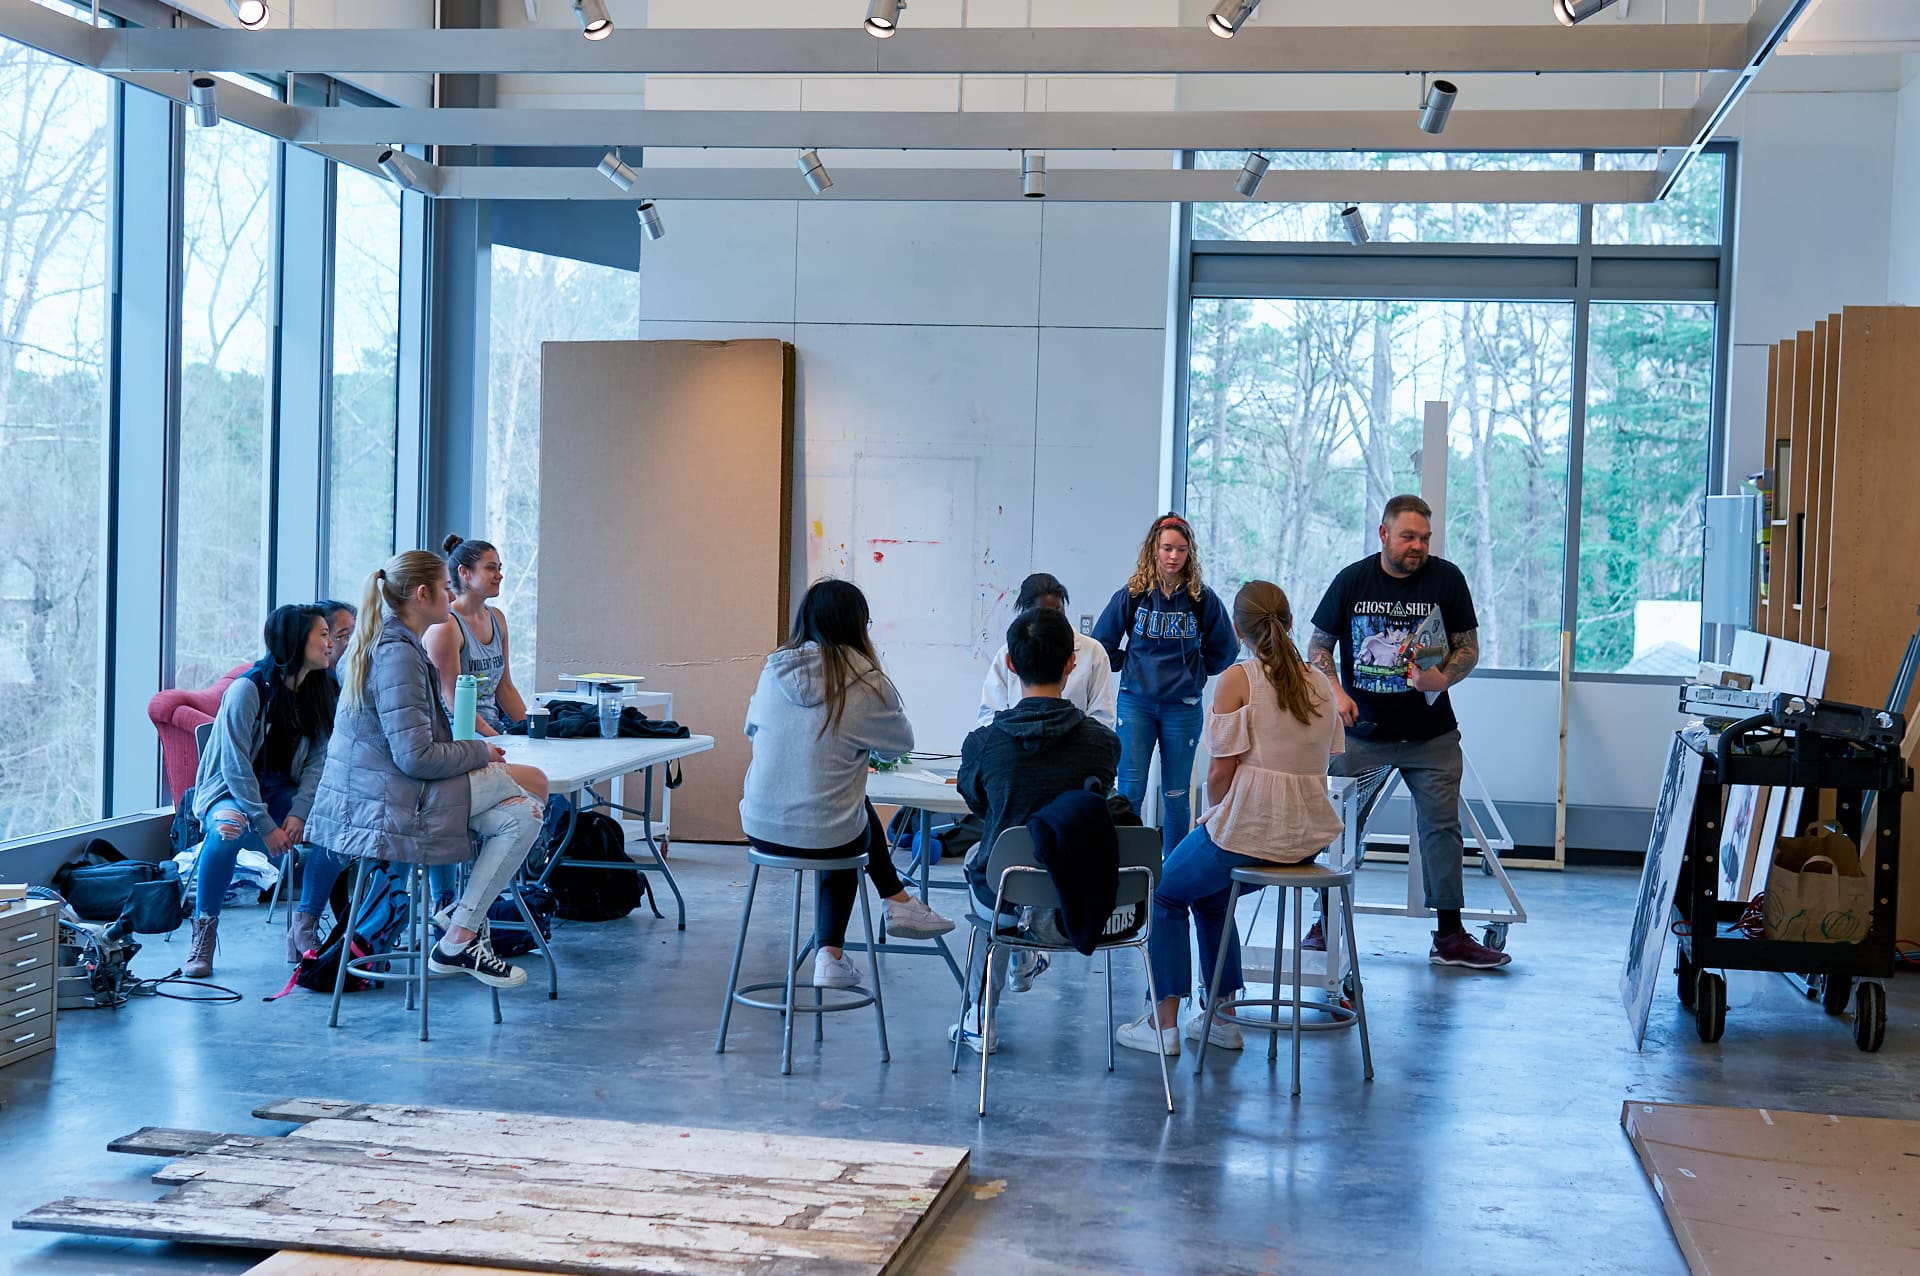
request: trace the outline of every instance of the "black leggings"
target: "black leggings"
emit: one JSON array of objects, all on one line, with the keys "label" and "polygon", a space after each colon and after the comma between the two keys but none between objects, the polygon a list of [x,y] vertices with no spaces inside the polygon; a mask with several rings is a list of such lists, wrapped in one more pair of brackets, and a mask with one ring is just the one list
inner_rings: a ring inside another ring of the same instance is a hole
[{"label": "black leggings", "polygon": [[[885,832],[870,802],[866,803],[867,829],[851,841],[834,848],[803,848],[786,846],[749,837],[750,845],[767,854],[824,860],[845,858],[864,853],[868,856],[867,873],[883,900],[906,889],[892,862]],[[858,878],[853,870],[836,870],[818,873],[814,937],[819,946],[838,948],[844,946],[848,924],[856,902]]]}]

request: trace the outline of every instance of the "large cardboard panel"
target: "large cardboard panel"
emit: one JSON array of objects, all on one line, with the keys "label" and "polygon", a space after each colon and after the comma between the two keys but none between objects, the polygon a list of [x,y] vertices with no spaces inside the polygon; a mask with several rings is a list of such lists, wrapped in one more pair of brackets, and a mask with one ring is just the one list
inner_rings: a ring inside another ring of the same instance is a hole
[{"label": "large cardboard panel", "polygon": [[1788,507],[1786,511],[1788,556],[1786,566],[1787,607],[1782,636],[1796,642],[1806,642],[1806,534],[1809,517],[1807,481],[1813,372],[1813,331],[1804,330],[1797,334],[1794,344],[1794,380],[1789,429],[1791,458]]},{"label": "large cardboard panel", "polygon": [[[1779,539],[1771,524],[1776,509],[1779,477],[1776,473],[1772,486],[1762,504],[1762,533],[1760,580],[1754,629],[1760,635],[1772,635],[1777,632],[1774,623],[1778,613],[1777,594],[1777,554]],[[1767,347],[1767,382],[1762,467],[1770,469],[1774,464],[1775,421],[1779,402],[1780,350],[1778,344]]]},{"label": "large cardboard panel", "polygon": [[1805,514],[1802,530],[1802,608],[1800,641],[1818,647],[1822,622],[1825,579],[1822,567],[1826,538],[1822,523],[1827,514],[1822,498],[1821,478],[1829,434],[1827,410],[1828,352],[1828,323],[1824,320],[1815,323],[1813,333],[1806,452],[1800,468]]},{"label": "large cardboard panel", "polygon": [[1920,1122],[1791,1112],[1626,1102],[1621,1121],[1664,1208],[1676,1238],[1695,1276],[1774,1276],[1778,1273],[1828,1271],[1856,1276],[1898,1276],[1920,1269],[1920,1217],[1911,1208],[1908,1182],[1915,1157],[1920,1157]]},{"label": "large cardboard panel", "polygon": [[1838,392],[1841,373],[1842,315],[1833,313],[1825,323],[1826,347],[1816,473],[1811,484],[1818,513],[1813,554],[1812,645],[1825,648],[1829,641],[1829,598],[1832,569],[1832,527],[1833,509],[1839,497],[1833,485],[1838,410]]},{"label": "large cardboard panel", "polygon": [[649,690],[672,691],[677,719],[716,738],[716,749],[686,768],[684,786],[673,795],[673,833],[679,840],[741,840],[737,804],[750,750],[739,727],[766,653],[779,643],[788,620],[795,365],[793,345],[774,340],[547,343],[543,348],[540,633],[537,674],[543,688],[567,671],[612,670],[644,674]]}]

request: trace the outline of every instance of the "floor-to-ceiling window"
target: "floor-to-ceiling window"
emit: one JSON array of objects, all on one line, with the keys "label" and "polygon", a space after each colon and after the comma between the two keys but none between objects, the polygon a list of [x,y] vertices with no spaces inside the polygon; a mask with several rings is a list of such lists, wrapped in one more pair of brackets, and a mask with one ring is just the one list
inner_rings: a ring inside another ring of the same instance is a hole
[{"label": "floor-to-ceiling window", "polygon": [[[1271,577],[1294,595],[1296,616],[1305,618],[1338,568],[1378,548],[1374,533],[1386,497],[1421,487],[1424,403],[1448,403],[1445,554],[1465,571],[1478,607],[1484,668],[1539,671],[1558,667],[1561,629],[1573,629],[1578,671],[1670,674],[1699,659],[1702,501],[1708,489],[1718,365],[1727,152],[1704,154],[1667,201],[1650,206],[1362,204],[1370,242],[1353,247],[1335,208],[1243,202],[1194,206],[1183,453],[1186,501],[1218,582]],[[1647,156],[1311,156],[1274,156],[1275,167],[1566,169],[1645,167]],[[1200,155],[1197,167],[1237,168],[1242,155]]]},{"label": "floor-to-ceiling window", "polygon": [[500,604],[509,616],[513,637],[512,670],[517,686],[534,687],[539,545],[541,345],[547,341],[632,339],[638,332],[638,276],[630,272],[496,245],[492,250],[486,528],[475,533],[497,545],[506,575]]},{"label": "floor-to-ceiling window", "polygon": [[[187,127],[184,144],[178,533],[175,592],[174,685],[204,686],[238,663],[259,656],[265,596],[267,455],[275,238],[276,141],[225,120],[214,128]],[[222,83],[224,94],[248,92],[238,84]]]},{"label": "floor-to-ceiling window", "polygon": [[337,172],[329,475],[326,591],[332,597],[355,601],[365,576],[393,553],[399,354],[401,217],[399,188],[342,165]]},{"label": "floor-to-ceiling window", "polygon": [[10,726],[0,733],[0,841],[78,823],[99,814],[103,754],[98,674],[102,641],[102,612],[106,277],[111,170],[98,161],[112,149],[112,89],[108,79],[0,39],[0,715]]}]

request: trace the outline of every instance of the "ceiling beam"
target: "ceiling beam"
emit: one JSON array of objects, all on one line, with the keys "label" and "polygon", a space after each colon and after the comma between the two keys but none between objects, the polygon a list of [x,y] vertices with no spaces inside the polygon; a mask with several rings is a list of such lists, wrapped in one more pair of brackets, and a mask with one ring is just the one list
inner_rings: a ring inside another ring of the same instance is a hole
[{"label": "ceiling beam", "polygon": [[[1053,168],[1047,175],[1047,201],[1178,203],[1250,202],[1269,203],[1634,203],[1652,200],[1660,176],[1656,171],[1564,172],[1270,170],[1252,202],[1233,193],[1237,170]],[[592,168],[438,167],[431,192],[446,198],[518,200],[638,200],[1021,201],[1020,167],[1011,163],[992,169],[830,169],[834,185],[820,197],[810,195],[799,173],[791,168],[644,167],[633,192],[621,192]]]},{"label": "ceiling beam", "polygon": [[1815,0],[1759,0],[1747,25],[1746,45],[1748,53],[1746,64],[1735,73],[1709,77],[1694,111],[1693,137],[1675,157],[1664,157],[1661,166],[1665,175],[1657,197],[1664,198],[1683,177],[1688,167],[1718,132],[1762,68],[1778,50],[1789,31]]},{"label": "ceiling beam", "polygon": [[1594,111],[1462,111],[1454,113],[1443,136],[1432,136],[1417,129],[1418,111],[984,112],[575,110],[518,108],[432,109],[338,107],[302,109],[296,141],[315,144],[431,144],[469,146],[586,146],[955,150],[1239,150],[1562,151],[1686,146],[1694,136],[1694,113],[1686,108]]},{"label": "ceiling beam", "polygon": [[1256,27],[1223,42],[1201,27],[904,29],[890,40],[874,40],[852,23],[843,29],[621,29],[599,43],[562,30],[202,30],[124,29],[103,33],[102,70],[200,69],[340,74],[394,73],[505,74],[515,73],[888,75],[893,74],[1408,74],[1685,72],[1737,68],[1745,62],[1745,23],[1597,24],[1569,31],[1547,21],[1544,4],[1538,26],[1464,26]]}]

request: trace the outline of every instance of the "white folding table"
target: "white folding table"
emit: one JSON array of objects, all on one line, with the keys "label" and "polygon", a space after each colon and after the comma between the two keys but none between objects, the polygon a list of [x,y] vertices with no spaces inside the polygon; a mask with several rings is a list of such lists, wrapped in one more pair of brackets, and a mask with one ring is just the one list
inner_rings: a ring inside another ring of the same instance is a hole
[{"label": "white folding table", "polygon": [[[915,812],[914,860],[907,873],[916,883],[924,903],[932,889],[968,891],[966,881],[934,880],[930,874],[933,842],[932,821],[935,814],[966,815],[970,809],[946,776],[915,763],[895,770],[869,772],[866,790],[870,802],[896,806]],[[884,935],[877,946],[881,954],[918,955],[938,955],[944,959],[957,983],[964,983],[964,976],[942,936],[926,942],[898,940],[888,943]],[[850,943],[845,948],[865,952],[866,945]]]},{"label": "white folding table", "polygon": [[[632,871],[660,873],[676,898],[679,929],[686,929],[686,911],[683,896],[661,850],[653,829],[654,770],[674,761],[714,749],[712,736],[694,735],[678,739],[638,738],[535,738],[505,735],[488,739],[502,748],[509,762],[537,767],[547,775],[550,792],[567,796],[576,812],[604,807],[636,816],[641,821],[642,841],[653,863],[634,861]],[[573,821],[559,845],[551,849],[537,881],[543,885],[562,862],[571,866],[619,870],[626,866],[564,859],[573,831]],[[640,809],[623,805],[624,790],[611,797],[598,788],[637,772],[644,774]]]}]

